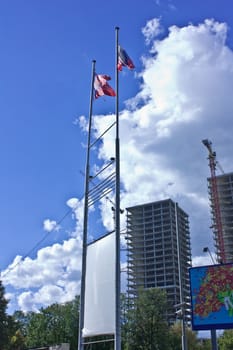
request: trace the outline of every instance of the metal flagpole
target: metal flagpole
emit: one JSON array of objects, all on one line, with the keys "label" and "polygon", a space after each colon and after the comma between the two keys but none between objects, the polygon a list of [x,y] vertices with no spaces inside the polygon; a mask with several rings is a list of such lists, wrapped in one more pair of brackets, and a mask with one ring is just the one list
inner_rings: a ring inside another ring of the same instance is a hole
[{"label": "metal flagpole", "polygon": [[115,314],[115,350],[121,350],[121,335],[120,312],[120,290],[121,292],[120,283],[120,153],[119,130],[119,74],[117,66],[118,64],[118,49],[119,43],[118,41],[119,27],[115,27],[116,43],[116,61],[115,65],[116,73],[116,128],[115,151],[116,170],[115,191],[115,225],[116,247],[116,279],[115,288],[116,296],[115,309],[116,307]]},{"label": "metal flagpole", "polygon": [[82,266],[81,285],[80,302],[79,325],[79,333],[78,346],[78,350],[83,350],[84,348],[83,341],[82,332],[84,325],[84,315],[85,293],[85,288],[86,266],[86,255],[87,245],[88,223],[88,202],[89,182],[90,168],[89,164],[90,160],[90,152],[91,136],[92,118],[93,98],[95,71],[95,65],[96,61],[94,59],[92,62],[92,74],[91,87],[90,98],[89,117],[88,138],[87,147],[86,162],[85,181],[85,185],[84,208],[83,231],[82,256]]}]

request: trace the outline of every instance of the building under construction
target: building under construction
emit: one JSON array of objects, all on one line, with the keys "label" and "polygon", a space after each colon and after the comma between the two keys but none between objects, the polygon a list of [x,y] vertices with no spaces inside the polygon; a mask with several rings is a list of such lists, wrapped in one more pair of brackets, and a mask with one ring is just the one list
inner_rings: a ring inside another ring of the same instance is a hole
[{"label": "building under construction", "polygon": [[[216,214],[215,204],[214,199],[214,193],[212,177],[208,178],[208,185],[210,198],[212,219],[212,226],[218,262],[233,262],[233,173],[230,173],[217,176],[216,177],[216,182],[218,198],[218,209],[216,209],[220,212]],[[219,235],[219,223],[217,219],[217,215],[220,215],[221,237]]]},{"label": "building under construction", "polygon": [[183,305],[190,302],[190,296],[189,275],[188,270],[191,265],[191,254],[189,224],[188,215],[175,203],[170,199],[160,201],[127,208],[127,231],[128,253],[128,292],[130,297],[137,296],[138,289],[145,288],[153,288],[157,287],[166,290],[169,308],[168,313],[168,321],[172,323],[176,320],[176,310],[175,305],[181,304]]},{"label": "building under construction", "polygon": [[[233,261],[233,173],[225,174],[223,170],[218,162],[216,158],[216,152],[213,151],[212,146],[212,142],[206,139],[201,142],[207,147],[209,154],[208,158],[211,175],[208,179],[208,185],[210,200],[211,213],[212,219],[212,223],[211,227],[213,231],[217,259],[218,263],[225,263]],[[223,175],[216,175],[216,170],[217,166],[220,170]]]}]

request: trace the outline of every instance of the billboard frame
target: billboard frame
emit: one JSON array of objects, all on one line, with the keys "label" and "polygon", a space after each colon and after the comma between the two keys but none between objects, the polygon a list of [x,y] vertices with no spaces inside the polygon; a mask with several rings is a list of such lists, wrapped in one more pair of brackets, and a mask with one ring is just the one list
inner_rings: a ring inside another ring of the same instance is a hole
[{"label": "billboard frame", "polygon": [[[189,270],[190,285],[192,326],[193,330],[229,329],[233,327],[233,261],[232,263],[208,265],[192,267]],[[226,321],[223,320],[225,316]],[[230,309],[227,309],[228,305]]]}]

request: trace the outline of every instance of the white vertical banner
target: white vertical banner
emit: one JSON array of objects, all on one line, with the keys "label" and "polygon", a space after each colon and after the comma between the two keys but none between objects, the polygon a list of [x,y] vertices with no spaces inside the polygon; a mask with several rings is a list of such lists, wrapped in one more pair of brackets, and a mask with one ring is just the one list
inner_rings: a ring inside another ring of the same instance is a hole
[{"label": "white vertical banner", "polygon": [[84,327],[82,331],[83,337],[107,334],[115,334],[115,300],[116,296],[115,289],[115,233],[112,233],[87,246],[85,292],[84,323]]}]

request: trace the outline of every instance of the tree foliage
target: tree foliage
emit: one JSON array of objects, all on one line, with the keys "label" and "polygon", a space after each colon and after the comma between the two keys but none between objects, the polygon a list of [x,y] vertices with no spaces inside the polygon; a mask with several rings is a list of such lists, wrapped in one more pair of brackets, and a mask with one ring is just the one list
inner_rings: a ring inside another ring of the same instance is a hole
[{"label": "tree foliage", "polygon": [[[20,311],[16,311],[12,317],[6,315],[6,308],[7,302],[4,297],[4,289],[3,287],[1,297],[2,302],[1,309],[1,316],[7,326],[4,333],[0,333],[2,341],[2,334],[5,334],[5,343],[0,345],[0,350],[19,350],[21,349],[55,345],[62,343],[69,343],[71,350],[77,350],[78,334],[78,323],[79,297],[76,297],[73,301],[62,304],[55,304],[41,309],[39,313],[31,312],[25,314]],[[169,327],[166,321],[167,304],[165,292],[160,289],[153,288],[148,290],[141,290],[136,300],[130,305],[126,296],[122,295],[121,302],[122,342],[122,349],[127,350],[181,350],[181,325],[179,322]],[[211,344],[209,339],[201,340],[197,338],[197,334],[187,327],[186,332],[188,346],[188,350],[211,350]],[[221,350],[233,350],[233,330],[228,330],[223,333],[219,340]],[[91,344],[91,349],[96,350],[112,350],[114,346],[113,342]],[[112,336],[106,337],[98,336],[90,341],[112,338]]]},{"label": "tree foliage", "polygon": [[[4,350],[13,349],[11,342],[11,339],[15,334],[18,328],[18,326],[13,317],[7,314],[7,311],[8,301],[5,296],[5,289],[3,285],[1,279],[0,282],[0,350]],[[23,344],[21,341],[21,345]]]},{"label": "tree foliage", "polygon": [[45,308],[42,308],[39,313],[32,312],[27,314],[20,312],[15,313],[14,316],[21,325],[21,334],[26,338],[26,347],[38,347],[50,345],[54,345],[64,343],[69,343],[71,350],[77,349],[78,327],[78,317],[79,299],[77,296],[74,301],[69,302],[62,304],[53,304]]},{"label": "tree foliage", "polygon": [[[187,343],[187,348],[190,350],[210,350],[210,340],[202,340],[202,342],[199,338],[198,340],[197,333],[191,330],[191,329],[187,327],[185,328],[185,332]],[[170,343],[172,347],[172,350],[181,350],[182,348],[182,340],[181,342],[182,336],[182,331],[181,322],[178,322],[171,326],[170,331]]]},{"label": "tree foliage", "polygon": [[160,289],[154,288],[146,290],[141,290],[133,305],[128,311],[124,328],[124,332],[126,336],[124,348],[128,350],[138,349],[139,350],[150,350],[154,349],[161,350],[170,350],[169,340],[168,338],[169,330],[165,315],[166,315],[167,307],[166,296],[165,292]]},{"label": "tree foliage", "polygon": [[8,341],[8,317],[6,311],[8,302],[5,297],[5,289],[3,285],[2,286],[2,282],[0,279],[0,336],[1,334],[0,341],[0,349],[3,349],[6,345]]},{"label": "tree foliage", "polygon": [[10,341],[10,349],[13,350],[19,350],[23,347],[25,346],[25,339],[23,335],[20,330],[19,328],[11,338]]},{"label": "tree foliage", "polygon": [[221,336],[220,336],[218,340],[219,346],[221,350],[232,350],[233,348],[233,329],[229,330],[225,330]]}]

